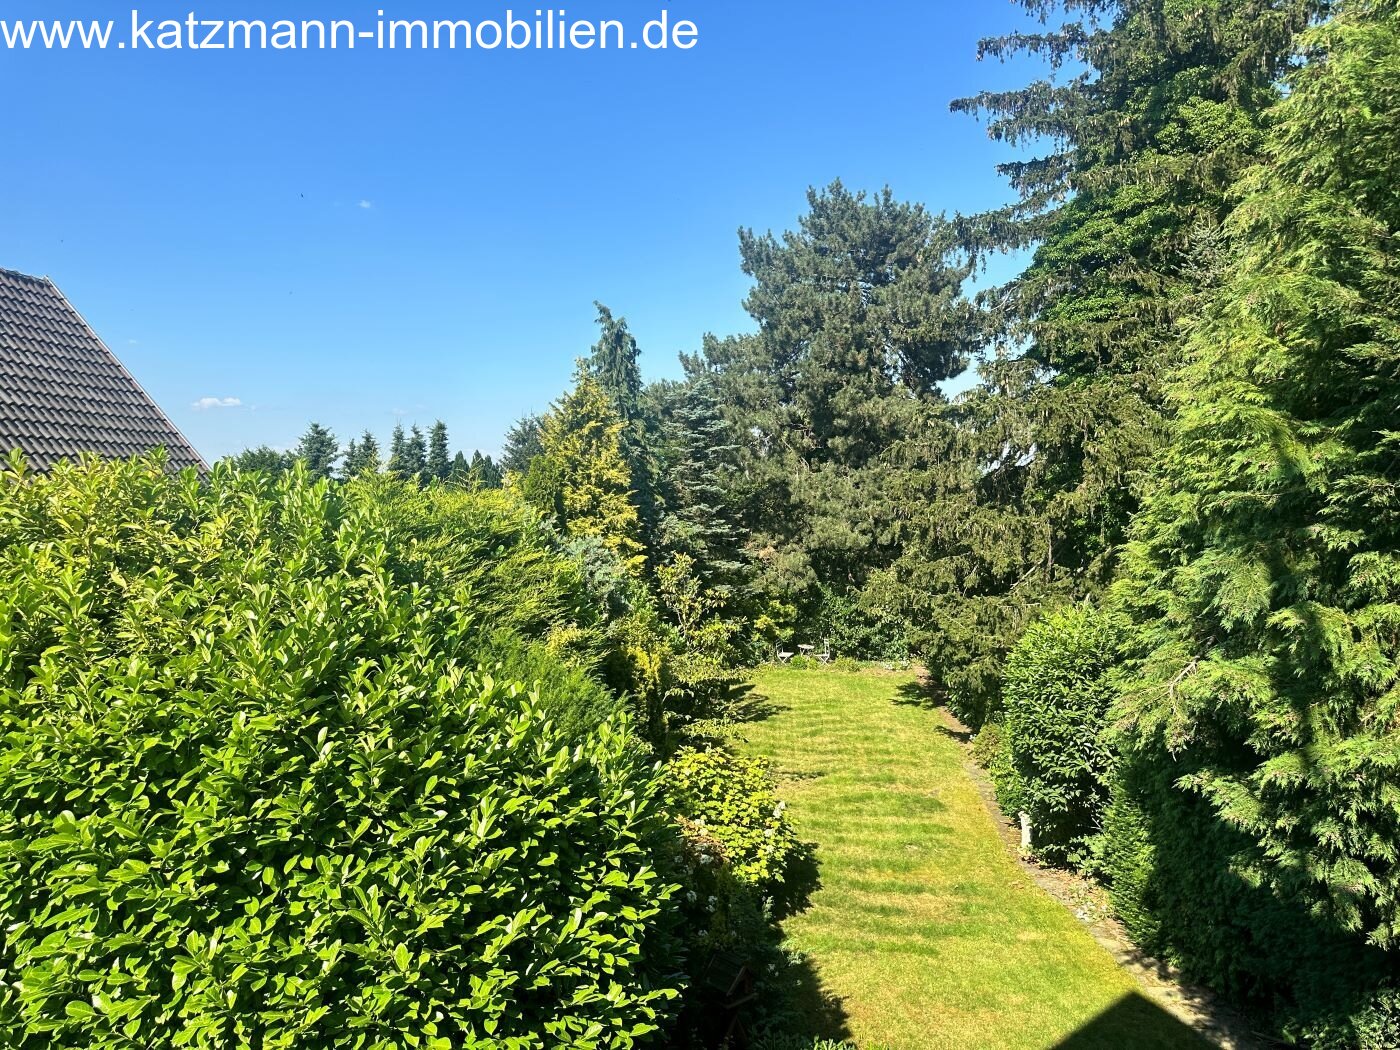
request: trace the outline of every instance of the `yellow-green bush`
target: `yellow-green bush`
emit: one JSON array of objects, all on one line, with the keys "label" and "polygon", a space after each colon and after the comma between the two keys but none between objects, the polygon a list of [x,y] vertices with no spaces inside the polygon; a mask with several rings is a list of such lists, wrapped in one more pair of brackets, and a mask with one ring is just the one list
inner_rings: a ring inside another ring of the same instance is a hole
[{"label": "yellow-green bush", "polygon": [[737,884],[757,893],[765,908],[782,913],[807,889],[802,880],[811,855],[810,846],[799,839],[782,802],[777,799],[772,775],[762,761],[733,755],[721,749],[699,750],[684,748],[667,763],[665,775],[667,795],[679,818],[688,842],[694,868],[726,872]]}]

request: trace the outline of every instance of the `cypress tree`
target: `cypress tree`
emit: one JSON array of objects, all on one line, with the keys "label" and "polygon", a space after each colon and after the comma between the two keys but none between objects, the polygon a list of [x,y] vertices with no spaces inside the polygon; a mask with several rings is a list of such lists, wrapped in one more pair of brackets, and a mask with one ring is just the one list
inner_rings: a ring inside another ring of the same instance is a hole
[{"label": "cypress tree", "polygon": [[1400,739],[1400,500],[1400,193],[1396,193],[1395,160],[1400,151],[1400,12],[1389,2],[1354,2],[1306,38],[1312,60],[1294,77],[1261,165],[1242,181],[1229,232],[1238,253],[1224,284],[1189,338],[1189,363],[1171,389],[1177,412],[1172,442],[1134,529],[1119,597],[1138,622],[1136,672],[1121,704],[1138,770],[1155,764],[1172,791],[1201,799],[1236,836],[1228,867],[1301,911],[1393,950],[1400,944]]},{"label": "cypress tree", "polygon": [[596,302],[600,332],[585,365],[586,372],[595,381],[621,423],[622,452],[628,466],[633,503],[637,509],[644,545],[653,556],[658,546],[657,533],[661,514],[659,468],[654,453],[659,437],[656,432],[657,420],[643,409],[643,388],[639,362],[640,350],[636,340],[629,330],[625,318],[617,317],[602,303]]},{"label": "cypress tree", "polygon": [[502,484],[502,473],[489,455],[483,455],[479,450],[474,452],[469,469],[469,474],[474,484],[479,487],[491,489],[500,488]]},{"label": "cypress tree", "polygon": [[636,572],[640,570],[644,558],[637,512],[631,500],[631,473],[624,454],[623,423],[597,381],[582,367],[574,390],[564,396],[544,420],[541,432],[542,451],[519,484],[526,499],[554,519],[557,526],[570,536],[598,538]]}]

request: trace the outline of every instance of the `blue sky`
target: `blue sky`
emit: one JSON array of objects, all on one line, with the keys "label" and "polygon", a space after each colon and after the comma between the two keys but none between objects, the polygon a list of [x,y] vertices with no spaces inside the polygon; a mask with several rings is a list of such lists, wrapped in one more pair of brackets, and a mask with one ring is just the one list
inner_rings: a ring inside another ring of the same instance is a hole
[{"label": "blue sky", "polygon": [[[977,211],[1009,197],[992,166],[1009,154],[974,120],[947,112],[952,97],[1025,82],[1035,68],[976,61],[976,40],[1026,23],[1011,3],[608,0],[562,4],[571,17],[614,18],[638,26],[662,10],[698,24],[698,47],[664,51],[0,52],[0,90],[7,101],[0,142],[0,266],[51,276],[208,459],[254,444],[290,445],[313,418],[347,438],[368,426],[384,439],[395,423],[447,421],[456,447],[494,451],[511,420],[550,404],[593,339],[595,298],[627,317],[642,346],[647,377],[677,375],[676,352],[696,348],[703,333],[748,330],[737,228],[788,229],[803,210],[808,185],[886,186],[937,211]],[[201,18],[350,18],[373,24],[377,3],[214,2],[195,6]],[[389,18],[500,18],[508,2],[384,0]],[[0,18],[130,18],[119,3],[9,2]],[[142,18],[184,17],[194,0],[142,6]],[[239,405],[194,408],[206,398],[238,400]]]}]

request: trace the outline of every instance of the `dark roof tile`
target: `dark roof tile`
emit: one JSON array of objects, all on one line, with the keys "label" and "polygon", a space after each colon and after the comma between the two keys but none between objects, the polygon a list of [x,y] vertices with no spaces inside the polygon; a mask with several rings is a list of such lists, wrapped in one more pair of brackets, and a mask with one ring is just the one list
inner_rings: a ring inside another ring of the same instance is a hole
[{"label": "dark roof tile", "polygon": [[125,458],[164,445],[172,467],[205,467],[201,457],[103,343],[50,280],[0,269],[0,453],[18,447],[34,469],[48,470],[60,459],[71,459],[90,451],[106,458]]}]

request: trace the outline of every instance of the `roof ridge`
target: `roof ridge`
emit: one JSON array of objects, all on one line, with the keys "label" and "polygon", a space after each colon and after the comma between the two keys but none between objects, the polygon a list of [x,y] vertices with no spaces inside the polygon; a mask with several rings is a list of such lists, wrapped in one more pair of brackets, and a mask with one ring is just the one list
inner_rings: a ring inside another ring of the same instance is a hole
[{"label": "roof ridge", "polygon": [[50,277],[46,275],[34,275],[4,267],[0,267],[0,274],[12,277],[16,277],[31,281],[46,283],[53,285],[54,283]]}]

